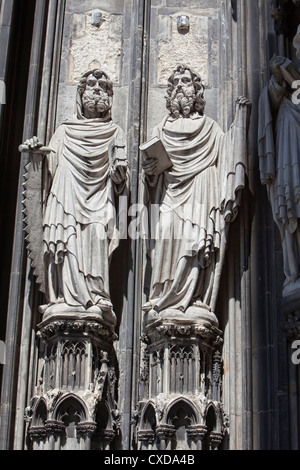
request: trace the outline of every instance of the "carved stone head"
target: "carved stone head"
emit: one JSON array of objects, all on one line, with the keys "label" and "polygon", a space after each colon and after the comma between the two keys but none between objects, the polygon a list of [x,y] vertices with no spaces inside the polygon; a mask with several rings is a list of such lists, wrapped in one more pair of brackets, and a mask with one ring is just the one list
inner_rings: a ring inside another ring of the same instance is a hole
[{"label": "carved stone head", "polygon": [[180,64],[174,70],[168,81],[168,88],[166,96],[166,104],[167,108],[175,118],[180,116],[187,117],[196,112],[201,115],[203,115],[205,106],[204,93],[204,86],[201,80],[201,77],[190,68],[184,65]]},{"label": "carved stone head", "polygon": [[112,108],[113,85],[106,73],[98,69],[97,69],[86,72],[81,79],[77,87],[78,95],[77,103],[78,111],[78,117],[83,118],[96,118],[100,117],[102,118],[110,116],[111,106]]}]

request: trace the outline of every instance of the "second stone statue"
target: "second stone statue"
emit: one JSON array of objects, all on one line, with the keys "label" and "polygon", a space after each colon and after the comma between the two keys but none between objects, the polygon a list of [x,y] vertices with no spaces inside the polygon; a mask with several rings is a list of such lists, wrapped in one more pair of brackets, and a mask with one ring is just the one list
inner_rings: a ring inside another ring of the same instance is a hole
[{"label": "second stone statue", "polygon": [[205,115],[204,87],[199,75],[185,65],[178,65],[169,79],[166,100],[169,113],[154,130],[154,135],[160,139],[172,162],[172,166],[158,176],[156,170],[158,160],[145,158],[143,163],[147,203],[159,206],[159,215],[154,239],[149,243],[152,271],[149,300],[144,306],[146,323],[158,319],[208,321],[211,325],[218,326],[218,321],[214,313],[230,223],[235,219],[240,203],[241,191],[244,187],[247,154],[246,145],[247,119],[249,119],[250,103],[247,98],[241,97],[237,100],[235,120],[228,132],[224,133],[216,122]]}]

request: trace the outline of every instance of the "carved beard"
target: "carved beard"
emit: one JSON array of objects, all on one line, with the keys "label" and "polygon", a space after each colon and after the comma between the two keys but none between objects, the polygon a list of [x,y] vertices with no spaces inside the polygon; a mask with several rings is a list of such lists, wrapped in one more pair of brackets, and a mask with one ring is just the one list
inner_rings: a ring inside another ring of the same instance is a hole
[{"label": "carved beard", "polygon": [[173,92],[171,96],[170,102],[172,114],[176,117],[178,117],[181,115],[187,117],[194,111],[195,95],[195,91],[189,87],[181,87],[180,89],[176,88]]},{"label": "carved beard", "polygon": [[103,113],[107,112],[110,108],[111,106],[108,94],[102,91],[98,93],[91,91],[85,91],[82,96],[82,101],[83,107],[89,110],[89,111],[93,111],[96,109],[98,113]]}]

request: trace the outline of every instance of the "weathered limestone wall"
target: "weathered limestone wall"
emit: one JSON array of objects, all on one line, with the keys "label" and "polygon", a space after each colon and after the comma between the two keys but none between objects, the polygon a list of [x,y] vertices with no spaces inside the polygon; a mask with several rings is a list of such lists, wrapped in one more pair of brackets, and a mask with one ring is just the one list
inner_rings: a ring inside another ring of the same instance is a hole
[{"label": "weathered limestone wall", "polygon": [[[148,136],[151,135],[152,128],[160,122],[166,113],[164,96],[168,79],[174,68],[178,63],[183,63],[189,66],[200,74],[206,89],[205,98],[207,102],[206,113],[212,118],[218,120],[218,90],[220,74],[218,65],[219,61],[220,37],[220,1],[208,1],[198,2],[194,1],[183,3],[167,1],[159,2],[154,0],[151,9],[149,77],[149,87],[148,120],[147,124]],[[190,30],[186,33],[178,31],[177,24],[177,18],[181,15],[188,15],[190,22]]]},{"label": "weathered limestone wall", "polygon": [[[149,90],[147,125],[147,133],[151,134],[152,129],[166,113],[164,95],[168,78],[176,64],[185,63],[200,73],[206,88],[207,112],[214,119],[218,119],[218,88],[220,81],[219,59],[220,39],[220,1],[187,2],[186,4],[154,0],[147,8],[151,11],[149,45],[149,75],[147,79]],[[68,0],[66,4],[64,27],[57,115],[57,125],[74,113],[74,95],[77,81],[84,71],[99,67],[106,71],[114,83],[115,95],[113,113],[114,119],[125,129],[128,106],[126,88],[128,84],[128,66],[132,52],[127,37],[131,18],[126,17],[123,2],[115,1],[108,4],[89,1],[79,3]],[[190,29],[188,33],[180,33],[177,28],[177,18],[181,15],[189,15]],[[92,14],[99,11],[103,14],[100,27],[91,24]],[[127,7],[127,14],[131,11]]]},{"label": "weathered limestone wall", "polygon": [[[108,74],[114,84],[115,95],[113,117],[122,128],[126,127],[126,123],[128,96],[128,84],[123,81],[125,63],[129,60],[124,49],[124,43],[127,26],[125,25],[124,2],[119,1],[105,2],[96,2],[91,0],[83,2],[76,2],[68,0],[66,4],[64,23],[60,76],[59,81],[59,94],[57,114],[57,125],[74,114],[74,98],[76,91],[76,85],[83,73],[96,68],[101,68]],[[101,22],[100,26],[92,24],[92,14],[101,11]]]}]

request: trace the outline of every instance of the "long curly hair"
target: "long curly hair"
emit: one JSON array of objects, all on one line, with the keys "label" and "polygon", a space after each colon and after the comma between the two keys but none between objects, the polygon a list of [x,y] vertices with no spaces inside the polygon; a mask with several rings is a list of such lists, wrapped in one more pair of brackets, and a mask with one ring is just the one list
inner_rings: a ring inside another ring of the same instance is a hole
[{"label": "long curly hair", "polygon": [[81,96],[85,91],[86,87],[87,78],[91,75],[98,79],[104,77],[105,80],[107,84],[107,92],[109,96],[113,96],[113,84],[108,75],[103,71],[99,69],[95,69],[87,72],[82,76],[78,84],[78,91]]},{"label": "long curly hair", "polygon": [[169,111],[172,112],[171,103],[171,99],[173,92],[176,87],[174,83],[175,74],[179,72],[179,73],[183,73],[187,70],[190,72],[195,90],[195,98],[194,107],[197,112],[203,116],[206,103],[204,98],[204,94],[205,88],[203,84],[200,76],[189,67],[183,64],[178,64],[171,75],[168,80],[168,87],[167,92],[165,96],[166,100],[166,106]]},{"label": "long curly hair", "polygon": [[[82,110],[82,96],[86,89],[87,78],[92,75],[99,80],[99,79],[103,77],[105,79],[107,87],[106,86],[106,91],[110,101],[110,108],[112,105],[112,100],[114,92],[113,91],[113,83],[105,72],[99,69],[94,69],[85,73],[81,78],[78,84],[77,89],[77,95],[76,99],[77,109],[77,117],[81,119],[84,118]],[[107,119],[111,114],[109,110],[106,114]]]}]

